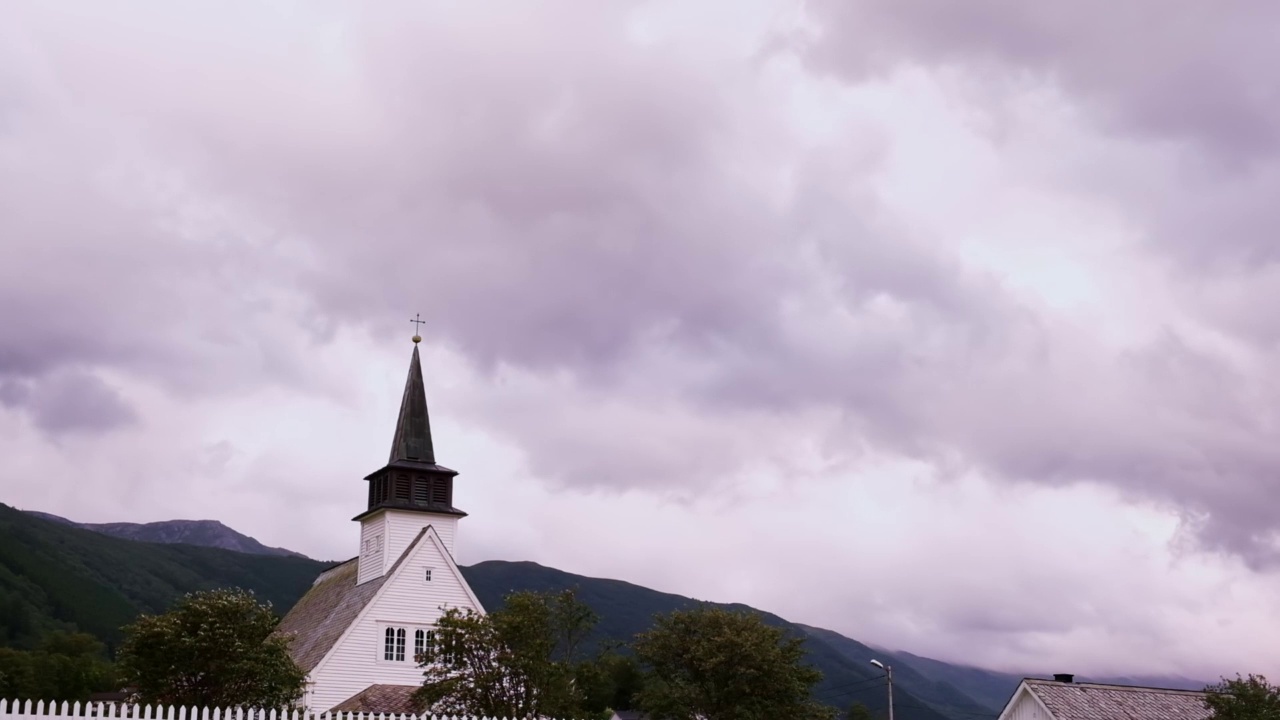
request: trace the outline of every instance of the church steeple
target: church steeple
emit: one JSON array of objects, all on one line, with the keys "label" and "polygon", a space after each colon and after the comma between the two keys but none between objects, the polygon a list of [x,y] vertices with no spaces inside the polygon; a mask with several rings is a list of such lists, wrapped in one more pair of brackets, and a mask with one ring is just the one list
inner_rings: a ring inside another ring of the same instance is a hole
[{"label": "church steeple", "polygon": [[418,347],[419,336],[415,336],[415,342],[388,463],[400,461],[416,461],[434,464],[435,460],[427,405]]},{"label": "church steeple", "polygon": [[367,510],[353,519],[361,520],[383,509],[405,510],[461,517],[467,514],[453,506],[453,480],[458,472],[436,464],[430,426],[418,345],[421,338],[415,334],[413,351],[394,435],[388,464],[365,477],[369,484]]}]

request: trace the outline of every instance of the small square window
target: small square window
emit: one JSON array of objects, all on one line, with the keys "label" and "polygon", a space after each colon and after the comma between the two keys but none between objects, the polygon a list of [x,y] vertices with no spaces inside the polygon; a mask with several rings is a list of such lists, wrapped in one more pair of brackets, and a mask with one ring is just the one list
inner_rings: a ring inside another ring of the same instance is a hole
[{"label": "small square window", "polygon": [[424,578],[426,582],[430,582],[432,579],[432,568],[426,568],[424,574]]}]

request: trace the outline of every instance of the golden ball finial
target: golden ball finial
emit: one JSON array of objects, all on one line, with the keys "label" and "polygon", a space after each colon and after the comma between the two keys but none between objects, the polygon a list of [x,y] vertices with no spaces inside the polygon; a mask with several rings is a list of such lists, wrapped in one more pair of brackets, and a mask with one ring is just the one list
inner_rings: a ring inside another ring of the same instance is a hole
[{"label": "golden ball finial", "polygon": [[422,339],[421,336],[415,334],[412,338],[413,343],[416,344],[420,343]]}]

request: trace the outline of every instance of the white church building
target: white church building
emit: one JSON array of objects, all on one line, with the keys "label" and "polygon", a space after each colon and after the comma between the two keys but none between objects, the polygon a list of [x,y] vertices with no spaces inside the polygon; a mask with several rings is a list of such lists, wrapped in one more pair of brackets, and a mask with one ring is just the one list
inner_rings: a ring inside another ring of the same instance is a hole
[{"label": "white church building", "polygon": [[421,338],[415,335],[413,352],[388,464],[364,478],[368,481],[367,508],[353,519],[361,525],[359,556],[323,572],[279,624],[277,632],[289,635],[292,658],[309,677],[304,703],[311,711],[413,712],[409,697],[423,682],[423,671],[413,659],[434,640],[433,625],[447,607],[485,611],[454,562],[454,546],[458,521],[467,514],[453,506],[453,483],[458,472],[436,464],[418,347]]}]

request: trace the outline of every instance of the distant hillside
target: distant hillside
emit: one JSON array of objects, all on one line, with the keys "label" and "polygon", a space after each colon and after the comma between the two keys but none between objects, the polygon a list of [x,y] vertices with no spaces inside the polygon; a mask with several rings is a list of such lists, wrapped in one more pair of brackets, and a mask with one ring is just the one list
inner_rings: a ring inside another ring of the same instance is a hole
[{"label": "distant hillside", "polygon": [[185,544],[155,544],[127,540],[37,517],[0,503],[0,646],[31,647],[50,629],[77,629],[93,634],[113,646],[120,639],[120,627],[134,620],[140,612],[162,612],[179,595],[195,590],[234,586],[252,590],[283,614],[301,596],[321,570],[332,565],[304,558],[257,555]]},{"label": "distant hillside", "polygon": [[106,523],[102,524],[80,523],[52,514],[29,510],[25,513],[44,519],[120,538],[145,542],[171,544],[178,543],[225,549],[245,553],[261,555],[306,557],[292,550],[267,546],[253,538],[242,534],[215,520],[175,520],[147,523]]},{"label": "distant hillside", "polygon": [[[694,599],[660,592],[622,581],[579,576],[528,562],[489,561],[462,568],[463,574],[487,610],[501,607],[503,597],[510,592],[522,590],[547,591],[575,588],[579,597],[600,616],[599,638],[626,641],[649,628],[655,615],[690,607],[698,603]],[[823,640],[810,637],[807,644],[809,662],[824,672],[824,679],[814,692],[818,700],[843,709],[855,702],[864,703],[877,718],[883,715],[887,704],[887,696],[882,674],[865,659],[852,660]],[[963,716],[943,714],[918,693],[912,682],[899,683],[895,671],[895,720],[979,720],[983,717],[994,718],[996,714],[970,700],[955,688],[936,690],[934,694],[951,698],[955,705],[976,714]],[[761,613],[768,623],[786,628],[798,635],[807,635],[804,629],[772,614]],[[730,609],[752,610],[744,605],[719,605]]]},{"label": "distant hillside", "polygon": [[[179,529],[202,524],[190,521],[86,526],[43,513],[21,512],[0,503],[0,646],[31,647],[50,629],[78,629],[93,634],[113,646],[120,638],[119,628],[143,612],[161,612],[178,596],[191,590],[235,586],[252,589],[283,614],[296,602],[321,570],[331,565],[274,548],[274,553],[234,551],[220,547],[230,535],[265,549],[260,543],[213,521],[202,521],[223,531],[203,533]],[[824,672],[824,680],[816,690],[816,699],[843,709],[858,701],[869,707],[876,719],[883,718],[887,702],[883,675],[868,662],[873,657],[892,664],[895,680],[895,717],[899,720],[994,720],[1023,676],[942,662],[908,653],[878,650],[829,630],[792,623],[764,612],[765,621],[805,636],[810,662]],[[529,562],[489,561],[461,569],[486,609],[499,608],[505,595],[516,590],[554,591],[573,587],[601,618],[597,641],[626,641],[649,628],[655,615],[693,606],[697,600],[653,590],[622,581],[579,576]],[[1081,680],[1190,689],[1202,689],[1206,683],[1175,677],[1077,677]],[[1054,672],[1071,672],[1073,668],[1036,667],[1026,675],[1044,677]],[[145,542],[114,536],[128,532],[155,540]],[[743,605],[721,605],[733,609],[751,609]]]},{"label": "distant hillside", "polygon": [[[858,701],[869,707],[876,718],[883,718],[888,696],[881,672],[869,663],[876,658],[893,666],[895,685],[895,718],[910,720],[945,717],[955,720],[995,720],[1023,677],[1049,677],[1056,672],[1072,672],[1072,668],[1050,667],[1033,669],[1023,674],[1010,674],[943,662],[901,651],[893,652],[874,648],[830,630],[791,623],[769,613],[762,613],[767,621],[808,637],[809,661],[824,672],[825,680],[815,693],[819,700],[843,709]],[[487,610],[501,606],[504,595],[516,590],[553,591],[570,588],[602,618],[598,628],[601,639],[625,640],[649,628],[653,615],[693,606],[697,600],[656,591],[622,581],[579,576],[528,562],[488,561],[461,570]],[[1108,677],[1077,675],[1080,681],[1201,690],[1207,683],[1180,677]],[[751,609],[743,605],[719,605],[736,609]]]},{"label": "distant hillside", "polygon": [[912,664],[904,662],[897,654],[875,649],[833,631],[802,625],[796,625],[816,641],[824,642],[850,661],[868,665],[873,657],[893,667],[895,687],[909,688],[918,697],[931,707],[951,717],[966,718],[992,718],[997,715],[1016,687],[1020,677],[1014,680],[997,699],[989,695],[980,697],[972,692],[971,685],[965,681],[957,682],[969,668],[963,668],[936,661],[931,661],[955,670],[955,678],[945,677],[940,673],[932,675],[921,672]]}]

